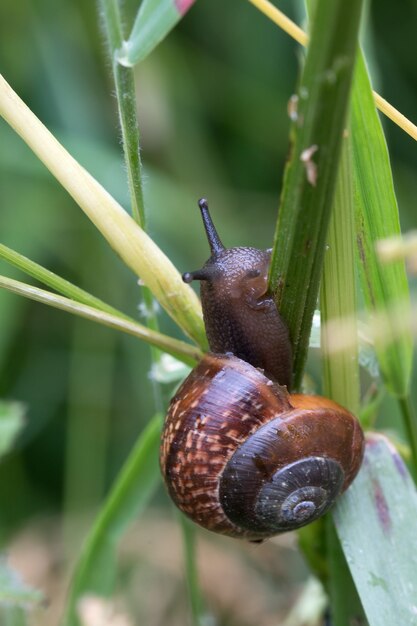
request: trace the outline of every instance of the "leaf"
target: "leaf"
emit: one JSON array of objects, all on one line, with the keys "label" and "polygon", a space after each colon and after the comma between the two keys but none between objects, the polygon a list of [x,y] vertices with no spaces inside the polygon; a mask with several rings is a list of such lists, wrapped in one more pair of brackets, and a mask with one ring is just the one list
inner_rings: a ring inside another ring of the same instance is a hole
[{"label": "leaf", "polygon": [[[355,256],[351,150],[349,138],[344,138],[333,208],[328,235],[328,249],[325,257],[321,287],[322,342],[323,382],[324,393],[357,415],[359,411],[359,369],[358,362],[357,329],[355,321],[356,305],[356,279],[354,263]],[[332,352],[332,344],[326,332],[327,325],[333,321],[351,317],[352,341],[343,351]]]},{"label": "leaf", "polygon": [[322,0],[318,2],[305,65],[298,94],[298,105],[293,128],[294,139],[291,158],[287,166],[271,262],[270,283],[276,297],[278,307],[288,325],[294,349],[295,386],[299,385],[307,352],[312,319],[316,305],[332,203],[338,168],[338,164],[356,52],[361,6],[360,0],[347,3],[342,0]]},{"label": "leaf", "polygon": [[143,510],[157,487],[159,480],[158,452],[161,426],[161,416],[155,416],[141,435],[123,467],[87,538],[80,557],[76,565],[69,596],[64,623],[68,626],[81,626],[77,614],[77,605],[80,599],[88,594],[108,596],[112,590],[116,568],[116,550],[118,543],[129,525]]},{"label": "leaf", "polygon": [[374,434],[368,437],[363,465],[355,481],[335,506],[333,516],[340,541],[370,625],[377,626],[417,624],[417,535],[413,521],[417,518],[417,493],[411,478],[401,458],[385,436]]},{"label": "leaf", "polygon": [[24,418],[25,410],[23,404],[16,402],[8,402],[0,401],[0,458],[6,454],[12,447],[19,433],[22,429],[24,425]]},{"label": "leaf", "polygon": [[118,55],[118,62],[125,66],[132,66],[143,60],[167,35],[188,10],[196,0],[143,0],[141,4],[131,33],[128,39],[124,44]]},{"label": "leaf", "polygon": [[[357,329],[355,321],[356,305],[356,291],[354,222],[351,148],[349,136],[344,138],[328,238],[328,248],[325,257],[321,287],[322,340],[323,386],[324,395],[338,402],[358,416],[359,410],[359,370],[357,340]],[[329,572],[327,587],[329,596],[331,617],[335,626],[344,626],[351,623],[365,624],[365,619],[355,587],[334,529],[329,518],[326,527],[326,548]],[[350,341],[344,350],[334,352],[332,342],[327,332],[328,325],[343,318],[350,318]]]},{"label": "leaf", "polygon": [[[406,397],[409,388],[412,364],[412,342],[410,329],[404,321],[410,316],[409,305],[409,292],[404,261],[400,260],[387,264],[380,262],[377,256],[376,245],[379,240],[400,234],[399,218],[388,152],[381,124],[376,110],[372,91],[363,57],[359,56],[357,64],[353,91],[351,119],[352,133],[356,211],[356,225],[361,284],[368,310],[385,318],[383,337],[376,340],[375,347],[382,375],[390,392],[400,397]],[[399,308],[403,315],[404,324],[398,324]]]}]

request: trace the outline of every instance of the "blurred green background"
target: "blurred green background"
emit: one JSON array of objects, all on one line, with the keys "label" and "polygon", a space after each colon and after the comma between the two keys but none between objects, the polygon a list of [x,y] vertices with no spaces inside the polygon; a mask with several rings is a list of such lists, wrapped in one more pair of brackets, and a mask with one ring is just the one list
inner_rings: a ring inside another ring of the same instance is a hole
[{"label": "blurred green background", "polygon": [[[143,161],[146,169],[145,192],[150,234],[182,272],[199,267],[209,254],[195,200],[204,195],[209,199],[215,221],[226,245],[270,246],[288,145],[289,120],[286,105],[295,88],[301,49],[245,0],[199,0],[179,26],[136,71]],[[38,519],[52,518],[66,539],[61,555],[77,552],[81,538],[139,432],[155,411],[148,347],[135,339],[4,292],[0,292],[0,397],[25,403],[26,425],[15,449],[0,465],[1,534],[4,545]],[[0,56],[2,73],[22,98],[62,143],[127,209],[128,196],[109,61],[96,4],[78,0],[3,0],[0,6]],[[4,122],[0,122],[0,241],[141,320],[140,295],[135,277],[126,269],[72,200]],[[410,119],[417,121],[417,67],[414,50],[417,3],[411,0],[401,3],[401,12],[394,15],[391,1],[379,0],[370,7],[366,41],[376,89]],[[416,143],[390,122],[384,119],[404,231],[417,227]],[[297,21],[301,20],[301,4],[284,0],[278,6]],[[163,314],[159,315],[162,330],[180,337],[180,333]],[[0,261],[0,273],[26,280],[19,273]],[[309,371],[319,386],[319,371]],[[167,502],[161,490],[157,504]],[[300,561],[295,571],[305,575]],[[131,1],[126,9],[136,9]]]}]

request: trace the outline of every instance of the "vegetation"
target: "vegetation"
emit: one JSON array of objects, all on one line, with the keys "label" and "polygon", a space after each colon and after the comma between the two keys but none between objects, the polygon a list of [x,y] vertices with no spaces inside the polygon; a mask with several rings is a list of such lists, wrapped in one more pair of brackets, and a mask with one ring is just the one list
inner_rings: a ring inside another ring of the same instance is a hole
[{"label": "vegetation", "polygon": [[[5,74],[0,80],[1,150],[0,341],[0,484],[2,556],[0,563],[0,621],[8,625],[183,624],[321,624],[326,613],[334,625],[416,623],[416,495],[413,480],[417,474],[417,399],[412,382],[416,240],[412,232],[401,239],[399,216],[405,232],[416,228],[413,201],[416,192],[410,164],[417,128],[371,90],[368,67],[372,68],[372,84],[405,113],[417,76],[409,52],[414,8],[404,7],[402,27],[388,52],[384,34],[392,28],[389,2],[380,2],[363,26],[367,64],[357,46],[362,1],[316,0],[308,36],[265,0],[194,3],[151,0],[136,3],[101,0],[99,16],[90,2],[63,2],[58,14],[48,0],[16,6],[8,0],[0,8],[0,43]],[[296,384],[327,394],[357,413],[369,434],[365,462],[357,480],[324,520],[256,547],[208,535],[174,513],[161,486],[157,459],[162,416],[174,388],[207,347],[198,297],[181,279],[181,272],[201,265],[206,247],[195,200],[208,195],[223,240],[229,245],[274,246],[269,282],[294,338]],[[390,158],[375,103],[397,123],[388,122]],[[304,21],[301,2],[293,20]]]}]

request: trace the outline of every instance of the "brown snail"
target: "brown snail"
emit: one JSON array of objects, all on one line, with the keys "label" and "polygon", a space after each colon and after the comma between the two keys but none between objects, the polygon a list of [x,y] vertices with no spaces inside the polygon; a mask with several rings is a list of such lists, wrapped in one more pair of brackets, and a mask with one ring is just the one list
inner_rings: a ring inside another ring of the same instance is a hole
[{"label": "brown snail", "polygon": [[184,280],[203,280],[201,292],[204,316],[210,348],[217,354],[208,353],[186,379],[171,402],[162,434],[160,461],[163,475],[171,497],[178,507],[195,522],[212,531],[256,541],[303,526],[323,515],[350,484],[358,472],[363,457],[363,434],[357,419],[345,409],[327,398],[288,393],[291,377],[291,347],[287,330],[267,290],[268,253],[252,248],[224,248],[211,221],[206,200],[199,201],[213,256],[200,271],[184,274]]}]

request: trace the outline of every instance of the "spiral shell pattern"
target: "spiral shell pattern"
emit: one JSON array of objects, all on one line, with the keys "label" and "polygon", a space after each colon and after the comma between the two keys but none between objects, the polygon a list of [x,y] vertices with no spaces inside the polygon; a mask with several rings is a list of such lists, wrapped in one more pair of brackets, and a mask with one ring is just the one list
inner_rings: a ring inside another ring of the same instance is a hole
[{"label": "spiral shell pattern", "polygon": [[347,488],[359,469],[363,454],[363,433],[355,417],[331,400],[314,396],[290,396],[285,388],[272,382],[258,370],[235,356],[207,354],[185,381],[172,401],[166,419],[162,436],[160,458],[161,469],[170,494],[177,506],[194,521],[207,529],[230,536],[259,541],[275,534],[303,526],[327,511],[339,493]]}]

